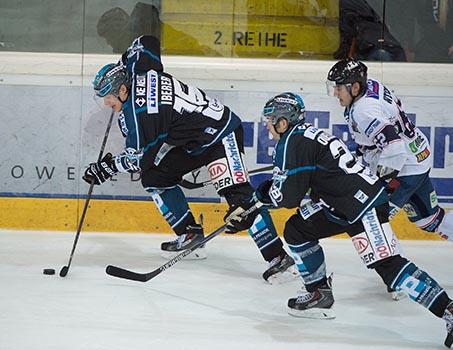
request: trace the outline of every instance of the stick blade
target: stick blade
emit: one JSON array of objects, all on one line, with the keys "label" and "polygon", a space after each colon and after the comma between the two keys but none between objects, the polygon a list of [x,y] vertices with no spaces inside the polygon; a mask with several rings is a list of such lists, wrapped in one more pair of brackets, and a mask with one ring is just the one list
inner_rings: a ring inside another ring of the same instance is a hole
[{"label": "stick blade", "polygon": [[153,273],[138,273],[128,270],[116,266],[110,265],[109,264],[106,268],[106,273],[109,275],[120,278],[125,279],[137,281],[141,282],[145,282],[154,277]]},{"label": "stick blade", "polygon": [[60,277],[66,277],[67,274],[69,270],[69,267],[67,266],[63,266],[60,271],[59,274]]}]

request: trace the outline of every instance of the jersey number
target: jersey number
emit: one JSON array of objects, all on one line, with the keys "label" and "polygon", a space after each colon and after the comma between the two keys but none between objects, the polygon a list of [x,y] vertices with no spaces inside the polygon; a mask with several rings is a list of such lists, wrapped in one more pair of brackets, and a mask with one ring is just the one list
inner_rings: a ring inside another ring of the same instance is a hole
[{"label": "jersey number", "polygon": [[330,142],[329,147],[331,153],[334,159],[338,160],[338,165],[345,173],[350,174],[356,174],[362,177],[366,181],[370,184],[374,184],[377,180],[377,177],[370,176],[369,174],[365,173],[365,167],[357,161],[357,160],[348,149],[345,144],[338,139],[335,138]]},{"label": "jersey number", "polygon": [[217,99],[210,98],[201,92],[198,88],[183,83],[173,78],[175,98],[174,109],[181,114],[184,112],[193,113],[193,112],[200,113],[215,120],[219,120],[222,118],[224,107]]}]

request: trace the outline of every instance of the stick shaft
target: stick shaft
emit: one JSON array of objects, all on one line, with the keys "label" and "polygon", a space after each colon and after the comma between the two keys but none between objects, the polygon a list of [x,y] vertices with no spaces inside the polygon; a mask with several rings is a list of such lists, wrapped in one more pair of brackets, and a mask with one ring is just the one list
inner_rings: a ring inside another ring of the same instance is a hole
[{"label": "stick shaft", "polygon": [[[183,259],[183,258],[202,246],[212,239],[220,234],[226,229],[226,225],[221,226],[207,236],[201,241],[195,245],[190,248],[185,250],[156,269],[150,272],[146,273],[139,273],[119,267],[111,265],[106,266],[106,273],[112,276],[120,278],[142,282],[146,282],[150,280],[164,271],[168,269]],[[245,217],[261,207],[264,203],[258,202],[250,208],[241,214],[242,217]]]},{"label": "stick shaft", "polygon": [[[83,209],[81,217],[79,221],[73,244],[68,263],[66,266],[67,270],[70,268],[74,254],[79,238],[83,225],[86,214],[92,194],[94,187],[94,181],[90,185],[86,200]],[[104,136],[100,151],[98,157],[98,163],[102,159],[105,148],[112,123],[114,114],[114,111],[112,110],[106,130]],[[67,275],[68,270],[66,272]]]}]

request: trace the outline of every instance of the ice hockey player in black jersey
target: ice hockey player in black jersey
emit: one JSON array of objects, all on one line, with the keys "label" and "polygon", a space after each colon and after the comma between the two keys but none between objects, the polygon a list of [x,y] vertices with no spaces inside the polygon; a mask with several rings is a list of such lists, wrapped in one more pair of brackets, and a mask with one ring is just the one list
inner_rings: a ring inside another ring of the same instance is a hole
[{"label": "ice hockey player in black jersey", "polygon": [[[150,194],[162,215],[177,235],[176,240],[162,243],[161,250],[166,257],[170,257],[198,243],[204,236],[202,225],[195,221],[182,190],[178,185],[183,175],[202,166],[206,166],[217,193],[225,198],[230,206],[250,199],[254,191],[250,183],[243,160],[243,130],[240,118],[217,99],[209,97],[202,90],[184,83],[164,71],[160,58],[159,43],[156,38],[143,36],[136,39],[118,64],[108,64],[99,71],[93,82],[95,94],[102,99],[104,104],[119,113],[119,122],[121,130],[126,139],[126,146],[123,153],[113,157],[110,153],[99,162],[90,164],[83,177],[89,183],[101,184],[118,172],[141,172],[142,185]],[[263,273],[263,278],[270,283],[283,281],[287,278],[297,277],[297,270],[292,259],[285,251],[267,209],[263,209],[248,231],[254,240],[265,260],[269,262],[269,268]],[[196,259],[206,258],[205,249],[197,249],[191,256]]]},{"label": "ice hockey player in black jersey", "polygon": [[[305,287],[297,297],[288,300],[288,311],[293,316],[313,318],[334,318],[332,283],[332,278],[327,276],[324,252],[318,240],[344,232],[350,236],[360,258],[367,267],[376,271],[390,288],[404,291],[411,299],[447,322],[447,332],[451,335],[453,324],[453,303],[445,291],[433,278],[410,261],[399,254],[399,244],[388,222],[389,210],[388,198],[381,181],[357,160],[342,141],[324,131],[304,123],[304,105],[301,97],[292,93],[283,93],[269,100],[264,107],[263,117],[273,138],[278,140],[274,156],[274,170],[272,179],[260,184],[254,196],[257,200],[274,207],[298,208],[296,213],[285,223],[284,236],[295,260]],[[240,206],[231,208],[225,219],[227,225],[245,227],[253,222],[253,215],[243,218],[238,215],[255,203],[245,202]],[[312,200],[301,205],[307,192]]]}]

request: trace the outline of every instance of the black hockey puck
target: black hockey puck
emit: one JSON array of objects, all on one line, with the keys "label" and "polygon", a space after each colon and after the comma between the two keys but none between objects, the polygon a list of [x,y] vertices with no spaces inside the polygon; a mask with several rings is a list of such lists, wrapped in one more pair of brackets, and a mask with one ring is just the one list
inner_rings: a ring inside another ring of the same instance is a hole
[{"label": "black hockey puck", "polygon": [[53,275],[55,274],[55,270],[53,269],[44,269],[43,272],[43,274],[48,275]]}]

